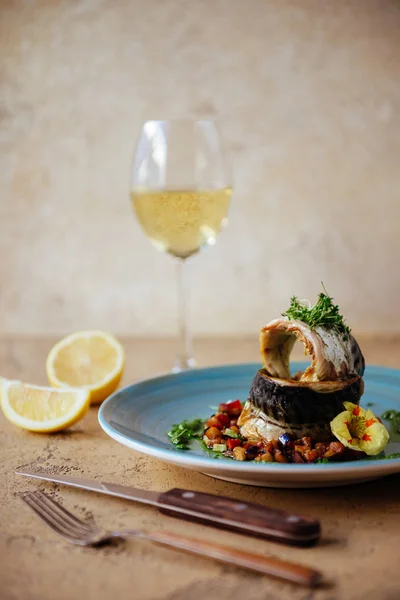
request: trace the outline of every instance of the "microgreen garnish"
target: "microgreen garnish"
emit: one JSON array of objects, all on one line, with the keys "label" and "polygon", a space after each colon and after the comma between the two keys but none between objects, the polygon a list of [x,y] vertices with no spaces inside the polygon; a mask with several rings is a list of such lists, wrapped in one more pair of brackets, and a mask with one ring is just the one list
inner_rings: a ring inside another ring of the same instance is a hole
[{"label": "microgreen garnish", "polygon": [[387,459],[400,458],[400,452],[396,453],[394,453],[388,454],[380,453],[379,455],[373,456],[366,456],[361,459],[359,459],[363,461],[370,460],[383,460]]},{"label": "microgreen garnish", "polygon": [[[370,456],[364,456],[356,461],[359,462],[364,461],[379,460],[383,460],[396,458],[400,458],[400,452],[398,453],[385,454],[384,452],[383,452],[378,455]],[[332,464],[334,463],[326,458],[321,458],[316,461],[317,464],[328,464],[328,463]]]},{"label": "microgreen garnish", "polygon": [[223,457],[222,453],[213,452],[213,450],[207,447],[207,446],[204,441],[200,438],[196,438],[196,440],[202,450],[207,453],[207,455],[211,458],[215,459]]},{"label": "microgreen garnish", "polygon": [[336,329],[339,333],[343,334],[344,340],[347,340],[351,330],[345,323],[343,316],[340,313],[338,305],[333,303],[333,298],[328,295],[323,285],[324,292],[319,294],[317,302],[312,306],[300,300],[295,295],[291,299],[290,305],[286,312],[282,313],[282,316],[286,316],[289,320],[299,320],[305,322],[313,331],[318,326],[327,328]]},{"label": "microgreen garnish", "polygon": [[400,411],[397,411],[393,409],[392,410],[388,410],[384,412],[381,416],[381,418],[387,420],[391,421],[391,424],[393,428],[396,432],[400,433]]},{"label": "microgreen garnish", "polygon": [[185,420],[178,424],[174,424],[171,429],[167,434],[171,442],[171,443],[175,445],[177,449],[185,450],[189,449],[189,443],[191,439],[195,439],[201,432],[203,428],[204,424],[203,419],[195,419],[191,421]]}]

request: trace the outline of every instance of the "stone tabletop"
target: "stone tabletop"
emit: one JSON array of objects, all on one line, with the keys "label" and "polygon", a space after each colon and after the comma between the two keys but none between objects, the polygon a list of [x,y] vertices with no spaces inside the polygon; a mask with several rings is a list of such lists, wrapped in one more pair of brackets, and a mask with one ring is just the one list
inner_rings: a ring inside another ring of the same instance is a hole
[{"label": "stone tabletop", "polygon": [[[67,432],[50,435],[33,434],[19,430],[0,417],[1,454],[0,525],[0,594],[1,600],[107,600],[111,599],[156,600],[398,600],[400,596],[399,558],[400,512],[400,476],[393,476],[373,482],[340,488],[300,490],[257,488],[228,483],[166,464],[139,454],[108,439],[97,424],[97,410],[93,407],[83,421]],[[298,549],[245,537],[161,515],[153,508],[114,498],[17,477],[13,471],[22,467],[86,476],[153,490],[165,490],[177,486],[205,491],[309,514],[322,520],[323,539],[316,548]],[[202,539],[215,540],[319,568],[331,584],[323,588],[312,591],[138,540],[98,549],[76,547],[68,544],[47,529],[24,505],[19,497],[21,493],[38,487],[50,492],[80,516],[93,517],[103,526],[171,530]],[[0,342],[1,375],[40,384],[46,382],[44,370],[45,356],[55,340],[11,336]],[[172,360],[174,345],[168,340],[126,340],[127,362],[124,384],[167,370]],[[196,345],[200,365],[252,360],[257,360],[257,346],[252,339],[201,339]],[[400,339],[359,338],[368,362],[391,366],[400,366]]]}]

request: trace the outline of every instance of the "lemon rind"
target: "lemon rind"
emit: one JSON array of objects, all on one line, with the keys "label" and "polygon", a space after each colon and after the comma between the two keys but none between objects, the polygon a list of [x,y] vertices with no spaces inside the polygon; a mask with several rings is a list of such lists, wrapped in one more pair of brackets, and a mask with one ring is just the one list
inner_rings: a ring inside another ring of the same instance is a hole
[{"label": "lemon rind", "polygon": [[[89,409],[90,403],[90,393],[86,390],[75,388],[53,389],[55,387],[41,386],[26,384],[18,380],[10,380],[4,379],[0,382],[1,396],[0,398],[1,406],[4,416],[13,424],[26,430],[41,433],[49,433],[63,430],[71,426],[83,418]],[[37,421],[23,417],[13,409],[8,401],[8,390],[14,385],[22,385],[31,389],[36,389],[45,392],[58,393],[60,394],[73,392],[76,396],[76,401],[72,410],[66,414],[56,419]]]},{"label": "lemon rind", "polygon": [[[103,398],[102,390],[110,386],[113,392],[117,386],[122,376],[125,364],[125,352],[123,347],[119,341],[112,335],[100,330],[83,330],[70,334],[55,344],[49,353],[46,362],[46,370],[49,381],[53,388],[64,389],[86,390],[92,395],[91,402],[94,404],[101,402]],[[54,367],[54,358],[60,350],[70,345],[74,341],[86,337],[96,337],[100,337],[108,341],[117,351],[118,360],[114,369],[108,373],[106,377],[93,384],[86,384],[78,386],[73,386],[59,379],[56,374]]]}]

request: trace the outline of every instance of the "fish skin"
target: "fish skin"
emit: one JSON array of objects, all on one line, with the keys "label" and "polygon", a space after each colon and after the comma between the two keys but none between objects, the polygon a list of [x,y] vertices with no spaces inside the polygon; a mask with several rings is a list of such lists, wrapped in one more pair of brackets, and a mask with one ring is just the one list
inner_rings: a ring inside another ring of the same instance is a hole
[{"label": "fish skin", "polygon": [[266,373],[265,369],[260,369],[255,377],[249,393],[249,397],[238,420],[238,425],[243,436],[264,441],[278,438],[282,433],[288,433],[297,438],[307,435],[318,441],[326,441],[332,438],[330,427],[330,421],[338,414],[343,411],[343,401],[349,401],[358,405],[364,390],[363,378],[358,375],[345,381],[305,382],[290,380],[284,380],[271,377]]},{"label": "fish skin", "polygon": [[328,381],[343,380],[356,375],[363,376],[365,365],[364,357],[354,337],[350,335],[346,337],[335,329],[318,326],[314,331],[304,322],[296,320],[290,320],[285,316],[272,321],[260,330],[260,350],[263,366],[270,376],[288,380],[291,378],[290,371],[290,354],[297,339],[304,344],[305,351],[311,358],[311,364],[300,377],[300,381]]}]

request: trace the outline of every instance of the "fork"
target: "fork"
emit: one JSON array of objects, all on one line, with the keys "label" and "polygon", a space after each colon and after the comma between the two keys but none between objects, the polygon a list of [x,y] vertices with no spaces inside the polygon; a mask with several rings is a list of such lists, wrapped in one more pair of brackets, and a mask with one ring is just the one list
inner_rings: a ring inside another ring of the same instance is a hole
[{"label": "fork", "polygon": [[81,521],[52,498],[38,490],[33,492],[22,495],[22,499],[52,530],[71,543],[83,546],[96,546],[110,541],[115,538],[124,539],[130,537],[136,537],[179,549],[194,554],[214,559],[221,562],[241,567],[302,585],[314,587],[321,582],[321,574],[317,571],[301,565],[266,556],[208,542],[185,537],[169,532],[158,531],[149,533],[134,529],[127,529],[116,531],[108,531],[100,529],[94,522]]}]

